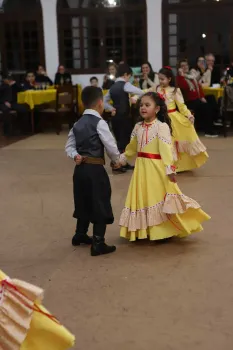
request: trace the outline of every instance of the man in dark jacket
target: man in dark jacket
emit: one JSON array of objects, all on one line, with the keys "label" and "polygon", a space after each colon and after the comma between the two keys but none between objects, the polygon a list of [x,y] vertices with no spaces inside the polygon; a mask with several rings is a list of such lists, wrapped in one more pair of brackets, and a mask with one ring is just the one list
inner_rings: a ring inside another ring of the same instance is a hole
[{"label": "man in dark jacket", "polygon": [[3,77],[3,83],[0,87],[0,110],[3,114],[4,131],[4,135],[9,135],[12,123],[12,116],[11,111],[16,111],[17,113],[18,118],[20,118],[20,122],[28,113],[28,108],[24,106],[26,105],[21,105],[17,103],[17,96],[18,92],[22,91],[22,88],[18,85],[17,84],[12,75],[8,74]]}]

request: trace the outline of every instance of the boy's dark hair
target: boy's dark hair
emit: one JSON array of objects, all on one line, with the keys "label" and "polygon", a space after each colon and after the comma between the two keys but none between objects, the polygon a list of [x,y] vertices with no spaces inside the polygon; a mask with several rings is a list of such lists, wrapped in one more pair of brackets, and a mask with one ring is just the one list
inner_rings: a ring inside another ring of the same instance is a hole
[{"label": "boy's dark hair", "polygon": [[34,74],[35,76],[35,72],[33,70],[29,70],[27,71],[25,76],[27,77],[29,73],[30,74]]},{"label": "boy's dark hair", "polygon": [[95,76],[94,76],[90,78],[90,82],[93,82],[91,81],[96,80],[98,83],[98,78]]},{"label": "boy's dark hair", "polygon": [[103,100],[103,94],[101,88],[92,86],[88,86],[84,88],[82,92],[82,96],[81,96],[84,107],[87,109],[92,107],[95,106],[98,101],[99,100]]},{"label": "boy's dark hair", "polygon": [[122,63],[123,64],[119,64],[117,71],[117,77],[121,77],[125,75],[125,74],[130,75],[134,74],[133,73],[132,69],[131,68],[128,64]]}]

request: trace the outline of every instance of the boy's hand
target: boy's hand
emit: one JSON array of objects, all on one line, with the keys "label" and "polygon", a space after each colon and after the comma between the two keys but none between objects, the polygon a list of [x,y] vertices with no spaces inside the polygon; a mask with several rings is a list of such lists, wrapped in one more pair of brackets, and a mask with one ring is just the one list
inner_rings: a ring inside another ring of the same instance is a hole
[{"label": "boy's hand", "polygon": [[130,98],[131,105],[132,104],[136,104],[138,99],[136,99],[138,98],[134,96]]},{"label": "boy's hand", "polygon": [[121,168],[121,164],[118,162],[119,163],[115,163],[111,162],[110,164],[113,170],[114,168],[115,170]]},{"label": "boy's hand", "polygon": [[174,183],[177,183],[176,178],[176,174],[169,174],[168,176],[170,181]]},{"label": "boy's hand", "polygon": [[114,117],[116,114],[116,109],[113,109],[111,112],[111,116]]},{"label": "boy's hand", "polygon": [[76,164],[76,165],[80,165],[83,161],[83,157],[79,155],[78,155],[76,156],[75,156],[74,160]]}]

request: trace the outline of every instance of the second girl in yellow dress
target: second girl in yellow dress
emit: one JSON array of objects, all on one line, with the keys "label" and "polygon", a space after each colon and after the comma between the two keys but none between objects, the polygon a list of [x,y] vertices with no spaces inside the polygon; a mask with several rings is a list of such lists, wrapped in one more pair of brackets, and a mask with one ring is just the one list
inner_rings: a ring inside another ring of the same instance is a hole
[{"label": "second girl in yellow dress", "polygon": [[175,151],[174,153],[176,162],[177,172],[188,171],[200,167],[206,163],[208,156],[206,148],[200,140],[193,125],[194,121],[194,118],[191,112],[186,106],[181,92],[179,88],[176,88],[175,79],[174,75],[170,67],[164,67],[159,72],[159,78],[160,84],[156,89],[156,91],[164,96],[168,110],[168,114],[172,122],[174,147]]}]

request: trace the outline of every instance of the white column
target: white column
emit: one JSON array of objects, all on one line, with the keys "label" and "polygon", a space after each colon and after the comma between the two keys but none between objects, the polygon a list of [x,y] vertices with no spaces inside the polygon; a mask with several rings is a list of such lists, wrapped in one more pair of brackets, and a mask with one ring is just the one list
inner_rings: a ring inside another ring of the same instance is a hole
[{"label": "white column", "polygon": [[148,43],[148,59],[152,66],[155,71],[158,71],[162,66],[162,0],[147,0],[147,21],[148,39],[147,37]]},{"label": "white column", "polygon": [[44,42],[45,48],[45,57],[46,69],[49,77],[53,80],[59,64],[58,38],[57,17],[57,0],[41,0],[42,9],[43,17]]}]

